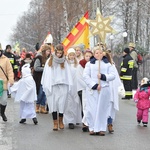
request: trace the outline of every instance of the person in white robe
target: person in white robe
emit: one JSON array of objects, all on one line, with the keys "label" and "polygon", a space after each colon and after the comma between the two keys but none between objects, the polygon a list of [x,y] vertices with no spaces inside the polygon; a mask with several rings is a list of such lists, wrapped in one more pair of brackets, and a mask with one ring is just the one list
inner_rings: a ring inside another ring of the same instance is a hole
[{"label": "person in white robe", "polygon": [[32,118],[33,121],[35,125],[39,123],[38,122],[36,116],[35,108],[34,103],[37,99],[36,88],[35,82],[32,76],[30,66],[29,64],[26,64],[22,66],[22,71],[21,69],[22,74],[22,78],[11,87],[10,86],[10,91],[12,95],[15,99],[15,102],[20,102],[20,116],[21,120],[20,123],[25,123],[27,118]]},{"label": "person in white robe", "polygon": [[78,64],[75,53],[75,50],[73,48],[69,48],[67,52],[67,60],[71,67],[71,72],[73,80],[73,85],[70,92],[69,92],[67,100],[67,106],[65,110],[64,117],[64,124],[68,124],[69,128],[70,129],[74,129],[74,128],[76,124],[80,124],[82,119],[81,114],[81,105],[79,97],[77,91],[77,79],[76,72]]},{"label": "person in white robe", "polygon": [[114,63],[111,55],[111,51],[110,50],[106,50],[108,51],[103,52],[104,57],[102,58],[109,59],[107,60],[111,63],[114,70],[115,75],[115,79],[110,82],[110,86],[111,96],[109,108],[108,123],[108,129],[109,133],[113,133],[114,131],[113,127],[113,123],[115,119],[116,110],[117,111],[119,111],[119,88],[124,85],[122,83],[121,81],[117,70]]},{"label": "person in white robe", "polygon": [[79,60],[79,65],[77,67],[77,88],[78,94],[80,98],[82,109],[82,120],[83,126],[82,128],[83,132],[87,132],[88,130],[88,125],[86,119],[86,93],[85,95],[86,91],[86,84],[84,80],[83,79],[83,71],[87,62],[89,61],[93,54],[92,51],[88,50],[86,50],[84,54],[84,60],[83,58],[80,62]]},{"label": "person in white robe", "polygon": [[83,59],[83,54],[85,45],[81,43],[79,44],[74,46],[75,51],[76,53],[76,57],[78,62]]},{"label": "person in white robe", "polygon": [[[45,65],[41,81],[42,86],[47,98],[47,101],[49,109],[49,113],[52,113],[53,121],[54,127],[53,125],[53,130],[56,131],[58,130],[58,126],[59,124],[59,129],[64,129],[63,117],[65,109],[66,109],[66,105],[68,94],[68,93],[71,89],[72,84],[73,85],[72,81],[72,77],[70,69],[70,65],[67,62],[64,53],[64,49],[62,45],[60,44],[56,46],[55,51],[50,57],[47,61]],[[57,116],[59,112],[59,119]]]},{"label": "person in white robe", "polygon": [[101,47],[95,47],[94,51],[93,52],[94,57],[89,60],[91,61],[87,63],[84,70],[83,75],[84,81],[86,82],[87,86],[86,93],[87,101],[86,105],[87,104],[86,108],[87,110],[86,119],[89,127],[90,135],[94,135],[97,134],[101,136],[104,136],[107,128],[107,120],[109,112],[109,106],[111,97],[111,93],[109,85],[109,81],[111,81],[115,79],[115,75],[114,70],[112,66],[109,62],[107,63],[106,63],[102,60],[103,54]]}]

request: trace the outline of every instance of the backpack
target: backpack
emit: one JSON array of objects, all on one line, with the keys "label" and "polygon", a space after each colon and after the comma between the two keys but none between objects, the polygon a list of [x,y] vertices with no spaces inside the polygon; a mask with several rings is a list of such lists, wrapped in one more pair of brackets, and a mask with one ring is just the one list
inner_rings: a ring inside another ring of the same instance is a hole
[{"label": "backpack", "polygon": [[137,56],[137,63],[138,65],[142,64],[143,60],[143,59],[140,53],[138,53]]}]

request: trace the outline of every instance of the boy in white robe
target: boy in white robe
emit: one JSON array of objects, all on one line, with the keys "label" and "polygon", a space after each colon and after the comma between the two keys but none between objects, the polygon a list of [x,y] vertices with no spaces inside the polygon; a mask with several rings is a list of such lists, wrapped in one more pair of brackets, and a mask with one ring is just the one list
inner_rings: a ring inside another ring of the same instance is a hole
[{"label": "boy in white robe", "polygon": [[36,91],[36,87],[35,82],[32,76],[30,66],[29,64],[25,64],[22,68],[21,73],[22,71],[22,78],[10,88],[10,89],[12,96],[15,96],[15,102],[20,102],[20,115],[21,121],[18,123],[25,123],[27,118],[32,118],[33,121],[35,125],[38,124],[37,117],[36,119],[36,114],[34,105],[34,101],[38,100],[37,99]]}]

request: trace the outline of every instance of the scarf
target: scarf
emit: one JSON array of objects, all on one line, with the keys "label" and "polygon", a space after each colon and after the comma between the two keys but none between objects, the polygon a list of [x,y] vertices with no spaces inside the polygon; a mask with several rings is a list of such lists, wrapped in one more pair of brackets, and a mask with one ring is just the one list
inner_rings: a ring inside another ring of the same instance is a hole
[{"label": "scarf", "polygon": [[59,58],[54,54],[52,54],[53,58],[53,66],[57,66],[57,65],[65,62],[65,56],[61,57],[63,58]]},{"label": "scarf", "polygon": [[68,60],[69,64],[74,64],[76,62],[73,60]]},{"label": "scarf", "polygon": [[104,55],[102,59],[105,63],[109,63],[108,58],[105,56]]},{"label": "scarf", "polygon": [[84,69],[87,62],[85,59],[82,59],[79,63]]},{"label": "scarf", "polygon": [[93,64],[95,64],[96,59],[97,60],[93,55],[90,59],[90,63]]},{"label": "scarf", "polygon": [[140,87],[140,91],[148,91],[148,86],[150,85],[147,84],[142,85]]}]

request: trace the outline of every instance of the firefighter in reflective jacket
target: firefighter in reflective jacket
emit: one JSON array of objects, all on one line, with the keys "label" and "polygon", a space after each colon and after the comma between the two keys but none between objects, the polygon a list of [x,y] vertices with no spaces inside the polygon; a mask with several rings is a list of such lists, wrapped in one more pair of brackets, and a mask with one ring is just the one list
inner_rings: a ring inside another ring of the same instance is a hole
[{"label": "firefighter in reflective jacket", "polygon": [[11,51],[11,45],[7,45],[6,48],[4,55],[8,58],[9,58],[10,62],[12,65],[13,70],[14,74],[14,79],[17,79],[18,70],[18,66],[16,61],[16,57]]},{"label": "firefighter in reflective jacket", "polygon": [[132,99],[132,87],[131,83],[132,77],[132,73],[134,62],[133,58],[131,57],[129,53],[130,53],[130,49],[129,48],[125,48],[123,52],[124,56],[123,57],[123,63],[122,61],[121,66],[120,77],[122,81],[123,79],[123,83],[125,90],[125,97],[121,99]]}]

